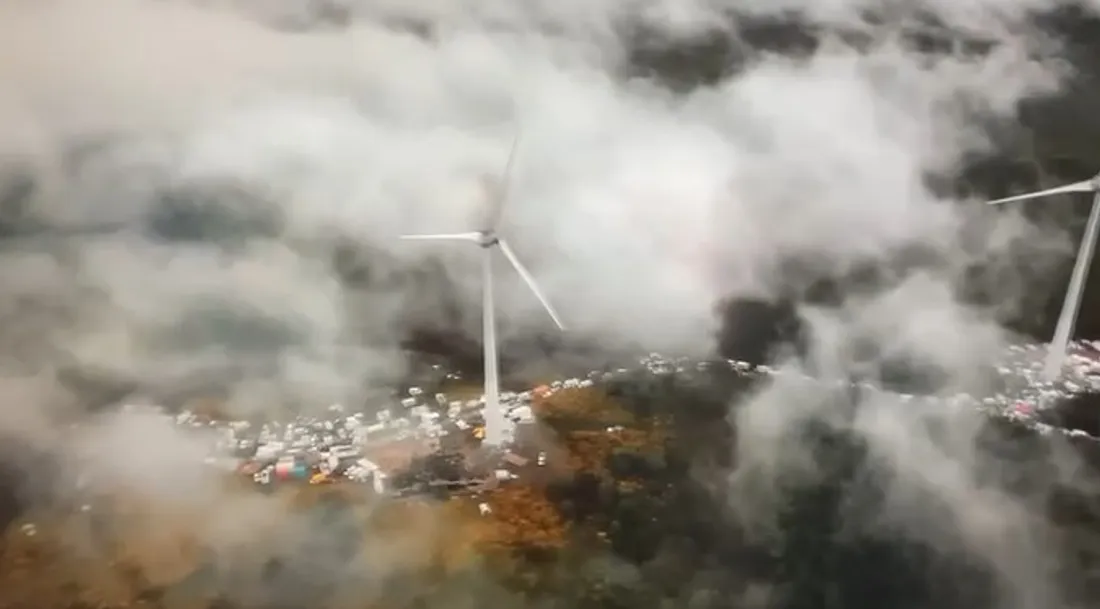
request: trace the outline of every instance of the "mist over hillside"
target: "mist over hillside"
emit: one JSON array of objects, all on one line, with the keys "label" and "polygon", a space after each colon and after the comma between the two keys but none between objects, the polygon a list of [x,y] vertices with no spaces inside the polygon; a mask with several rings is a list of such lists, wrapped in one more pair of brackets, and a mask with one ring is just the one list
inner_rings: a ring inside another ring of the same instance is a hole
[{"label": "mist over hillside", "polygon": [[[891,606],[1056,609],[1088,606],[1095,598],[1095,456],[1086,441],[1042,437],[941,403],[916,409],[882,392],[829,394],[783,379],[878,380],[893,373],[915,391],[940,396],[993,393],[988,367],[1007,345],[1050,338],[1088,207],[1083,196],[991,210],[982,199],[1090,176],[1100,169],[1100,121],[1090,112],[1100,94],[1100,8],[1095,2],[794,0],[321,1],[14,0],[0,3],[0,404],[5,477],[23,480],[17,497],[0,500],[0,521],[36,499],[63,497],[64,466],[96,450],[117,455],[98,466],[127,474],[135,489],[169,505],[200,497],[228,522],[251,512],[185,466],[195,447],[175,434],[114,413],[118,401],[216,399],[229,416],[256,416],[390,398],[394,387],[435,363],[476,383],[480,368],[480,291],[472,252],[397,241],[400,234],[470,230],[517,134],[521,144],[503,229],[565,317],[570,332],[560,336],[512,275],[500,273],[501,334],[506,380],[516,387],[630,361],[645,352],[751,360],[798,373],[761,384],[711,377],[706,384],[643,378],[614,391],[640,419],[665,416],[678,431],[668,466],[646,474],[656,500],[626,499],[591,488],[593,514],[617,514],[627,528],[591,571],[617,588],[592,606],[813,607]],[[1094,269],[1076,337],[1100,339],[1100,283]],[[470,604],[492,596],[479,581],[461,588]],[[1096,420],[1082,409],[1064,415],[1087,428]]]}]

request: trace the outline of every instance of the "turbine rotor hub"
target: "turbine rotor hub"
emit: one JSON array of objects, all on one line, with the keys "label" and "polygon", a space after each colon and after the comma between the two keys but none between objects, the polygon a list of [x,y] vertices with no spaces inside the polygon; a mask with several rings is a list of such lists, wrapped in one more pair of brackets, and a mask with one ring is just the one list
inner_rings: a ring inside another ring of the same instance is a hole
[{"label": "turbine rotor hub", "polygon": [[483,248],[488,248],[498,244],[500,239],[496,235],[495,231],[480,231],[478,245]]}]

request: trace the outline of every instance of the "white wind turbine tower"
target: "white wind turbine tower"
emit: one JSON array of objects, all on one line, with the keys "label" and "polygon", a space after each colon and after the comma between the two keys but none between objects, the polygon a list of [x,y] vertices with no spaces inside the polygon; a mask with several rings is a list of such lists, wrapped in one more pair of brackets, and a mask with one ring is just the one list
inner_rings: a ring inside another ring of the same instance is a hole
[{"label": "white wind turbine tower", "polygon": [[1041,191],[1018,195],[987,202],[992,205],[1070,193],[1093,193],[1093,202],[1079,249],[1064,302],[1046,358],[1043,372],[1046,380],[1053,381],[1060,375],[1075,326],[1087,278],[1094,253],[1100,226],[1100,174],[1091,179]]},{"label": "white wind turbine tower", "polygon": [[403,235],[402,240],[435,240],[466,241],[478,245],[481,249],[483,309],[484,391],[485,444],[495,447],[504,441],[506,418],[500,404],[499,361],[495,322],[495,309],[492,264],[494,247],[499,249],[538,299],[559,329],[564,330],[564,324],[529,272],[519,260],[509,245],[497,232],[501,221],[508,194],[508,184],[518,146],[518,137],[513,144],[505,169],[501,186],[490,191],[486,215],[479,231],[467,233]]}]

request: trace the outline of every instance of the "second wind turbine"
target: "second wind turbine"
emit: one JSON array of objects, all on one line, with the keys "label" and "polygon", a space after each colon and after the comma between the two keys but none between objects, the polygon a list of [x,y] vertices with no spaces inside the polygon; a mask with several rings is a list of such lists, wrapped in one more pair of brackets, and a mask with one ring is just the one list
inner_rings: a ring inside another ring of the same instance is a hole
[{"label": "second wind turbine", "polygon": [[1043,372],[1046,381],[1055,381],[1062,372],[1064,362],[1076,323],[1100,228],[1100,174],[1091,179],[1041,191],[1023,194],[989,201],[991,205],[1072,193],[1093,193],[1093,202],[1076,259],[1067,291],[1045,362]]},{"label": "second wind turbine", "polygon": [[490,446],[498,446],[506,440],[506,418],[500,403],[499,360],[496,332],[493,275],[492,266],[494,249],[498,249],[510,263],[538,299],[559,329],[564,330],[564,324],[527,269],[519,260],[507,242],[499,236],[498,231],[508,193],[508,184],[518,147],[518,137],[512,147],[505,169],[501,186],[489,198],[485,217],[480,230],[463,233],[402,235],[403,240],[430,240],[463,241],[474,243],[481,249],[483,316],[484,384],[484,409],[485,431],[484,443]]}]

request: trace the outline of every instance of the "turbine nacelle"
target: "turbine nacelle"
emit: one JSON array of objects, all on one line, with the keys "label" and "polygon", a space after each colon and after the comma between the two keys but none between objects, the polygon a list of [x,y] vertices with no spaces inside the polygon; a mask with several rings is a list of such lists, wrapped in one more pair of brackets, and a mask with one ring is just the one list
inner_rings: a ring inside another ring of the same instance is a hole
[{"label": "turbine nacelle", "polygon": [[495,245],[500,245],[500,240],[497,236],[495,231],[491,230],[477,232],[478,246],[484,248],[489,248]]}]

